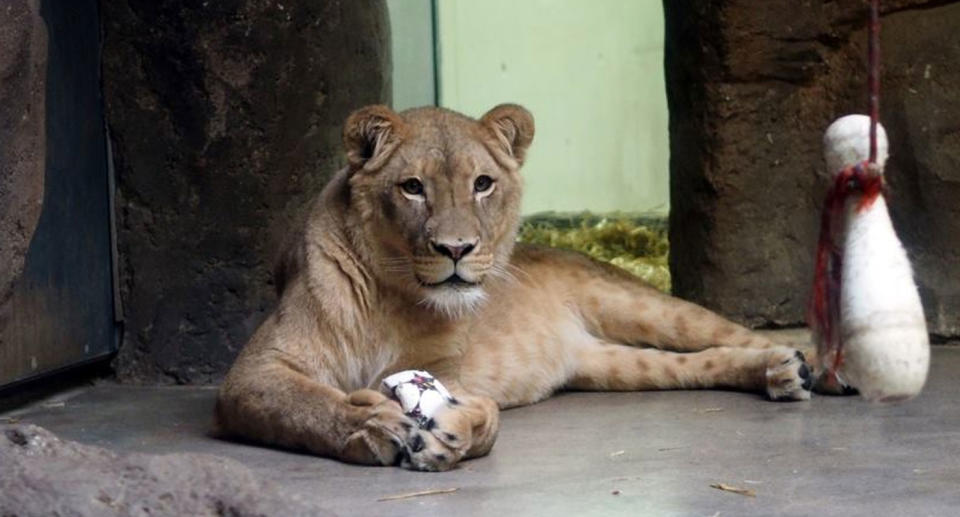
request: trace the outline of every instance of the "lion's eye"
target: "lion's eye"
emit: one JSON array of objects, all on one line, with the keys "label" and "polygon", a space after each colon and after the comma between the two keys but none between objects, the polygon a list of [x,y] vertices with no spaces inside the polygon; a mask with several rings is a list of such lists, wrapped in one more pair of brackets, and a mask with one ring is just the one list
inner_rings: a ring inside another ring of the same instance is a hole
[{"label": "lion's eye", "polygon": [[400,184],[400,186],[406,194],[415,195],[423,195],[424,191],[422,182],[416,178],[409,178]]},{"label": "lion's eye", "polygon": [[493,185],[494,181],[490,176],[486,175],[482,175],[477,177],[474,183],[474,189],[475,193],[484,193],[488,191]]}]

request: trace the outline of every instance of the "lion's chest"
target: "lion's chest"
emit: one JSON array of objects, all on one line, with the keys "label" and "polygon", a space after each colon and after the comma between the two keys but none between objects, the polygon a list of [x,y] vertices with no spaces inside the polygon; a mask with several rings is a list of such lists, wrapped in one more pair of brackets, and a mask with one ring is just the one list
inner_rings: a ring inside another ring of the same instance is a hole
[{"label": "lion's chest", "polygon": [[394,367],[400,355],[399,348],[394,343],[370,343],[363,352],[359,354],[356,361],[348,361],[348,367],[344,369],[342,382],[348,391],[352,391],[363,388],[378,389],[380,380],[394,372]]},{"label": "lion's chest", "polygon": [[458,329],[445,326],[439,329],[426,326],[419,328],[412,327],[401,322],[394,322],[393,326],[385,326],[370,339],[361,360],[347,373],[349,385],[353,389],[365,388],[378,389],[380,381],[385,377],[403,370],[418,369],[426,370],[435,376],[448,377],[457,371],[463,352],[463,346]]}]

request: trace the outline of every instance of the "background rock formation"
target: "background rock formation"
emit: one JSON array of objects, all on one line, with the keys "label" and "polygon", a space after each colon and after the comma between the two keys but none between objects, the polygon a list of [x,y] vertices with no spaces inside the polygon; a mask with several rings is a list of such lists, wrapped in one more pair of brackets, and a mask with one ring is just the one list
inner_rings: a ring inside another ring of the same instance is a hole
[{"label": "background rock formation", "polygon": [[279,246],[310,198],[341,164],[340,126],[350,111],[363,105],[390,101],[389,27],[385,3],[330,0],[187,2],[172,0],[102,0],[101,13],[104,32],[103,63],[104,95],[115,160],[121,284],[125,322],[124,337],[115,367],[121,381],[210,382],[220,377],[273,303],[272,268]]}]

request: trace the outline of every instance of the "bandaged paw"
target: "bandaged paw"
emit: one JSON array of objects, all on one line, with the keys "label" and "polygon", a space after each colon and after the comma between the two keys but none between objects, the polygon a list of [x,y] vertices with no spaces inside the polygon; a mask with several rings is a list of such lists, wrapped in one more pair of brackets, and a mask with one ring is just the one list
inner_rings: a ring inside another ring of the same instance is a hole
[{"label": "bandaged paw", "polygon": [[393,374],[382,380],[381,390],[386,394],[399,402],[404,412],[422,427],[427,427],[432,417],[438,409],[449,403],[454,403],[455,400],[442,384],[426,371],[418,370],[408,370]]}]

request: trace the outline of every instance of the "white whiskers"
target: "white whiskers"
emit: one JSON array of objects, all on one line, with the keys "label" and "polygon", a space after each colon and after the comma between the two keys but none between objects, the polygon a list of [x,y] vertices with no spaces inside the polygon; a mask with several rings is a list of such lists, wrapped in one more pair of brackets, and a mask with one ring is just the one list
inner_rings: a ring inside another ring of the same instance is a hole
[{"label": "white whiskers", "polygon": [[523,269],[511,263],[507,262],[503,264],[495,264],[493,269],[497,275],[501,277],[517,283],[521,282],[521,278],[524,280],[531,280],[531,276]]}]

